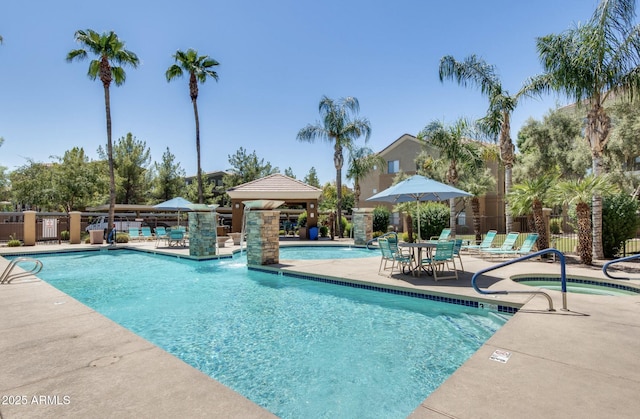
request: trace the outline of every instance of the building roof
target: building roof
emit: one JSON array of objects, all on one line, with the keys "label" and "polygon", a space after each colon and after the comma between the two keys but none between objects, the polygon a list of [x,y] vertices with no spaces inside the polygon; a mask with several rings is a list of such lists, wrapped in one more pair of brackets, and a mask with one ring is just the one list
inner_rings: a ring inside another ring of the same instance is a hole
[{"label": "building roof", "polygon": [[383,155],[387,153],[406,141],[411,141],[420,144],[422,144],[416,137],[410,134],[405,133],[378,153],[379,155]]},{"label": "building roof", "polygon": [[322,193],[322,190],[295,179],[286,176],[281,174],[274,174],[228,189],[227,192],[231,199],[278,199],[283,200],[306,199],[318,199]]}]

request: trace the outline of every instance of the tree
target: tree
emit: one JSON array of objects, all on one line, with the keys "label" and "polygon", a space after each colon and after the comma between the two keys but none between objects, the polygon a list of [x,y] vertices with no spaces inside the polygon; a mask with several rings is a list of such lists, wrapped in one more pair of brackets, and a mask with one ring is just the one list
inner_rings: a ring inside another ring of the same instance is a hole
[{"label": "tree", "polygon": [[165,74],[168,82],[178,77],[181,77],[185,72],[189,74],[189,90],[194,112],[196,132],[197,175],[198,195],[198,203],[204,204],[201,166],[200,133],[198,110],[197,106],[198,90],[198,83],[203,83],[210,77],[217,81],[219,77],[212,67],[219,66],[218,62],[206,55],[199,56],[197,51],[189,48],[186,52],[179,50],[174,54],[175,64],[171,65]]},{"label": "tree", "polygon": [[[140,204],[148,202],[148,192],[150,185],[150,179],[149,168],[151,161],[150,150],[146,147],[146,142],[137,140],[131,133],[127,133],[126,137],[121,137],[113,146],[115,172],[117,179],[117,201],[123,204]],[[100,146],[98,153],[103,159],[104,152]]]},{"label": "tree", "polygon": [[[459,169],[466,166],[474,170],[482,166],[482,160],[479,147],[475,143],[464,138],[467,131],[467,124],[464,119],[460,119],[450,126],[446,126],[440,121],[434,120],[422,130],[418,135],[418,139],[424,142],[428,141],[431,145],[439,150],[441,159],[442,160],[448,161],[447,174],[447,183],[453,186],[457,186],[459,179]],[[456,215],[455,199],[449,199],[450,213],[450,221],[449,226],[451,230],[451,235],[455,238]]]},{"label": "tree", "polygon": [[289,177],[293,179],[296,179],[296,176],[295,176],[291,167],[289,167],[284,171],[284,175]]},{"label": "tree", "polygon": [[580,180],[570,179],[557,183],[550,192],[552,200],[558,204],[575,206],[577,215],[578,235],[577,251],[582,263],[590,265],[593,259],[592,232],[592,210],[590,204],[594,195],[613,194],[618,190],[609,182],[608,177],[603,175],[597,176],[591,174]]},{"label": "tree", "polygon": [[[441,81],[446,79],[455,80],[459,84],[465,86],[470,83],[480,88],[482,94],[487,96],[489,100],[489,106],[486,116],[479,121],[479,127],[485,132],[494,138],[499,137],[500,153],[505,175],[504,177],[505,195],[510,191],[512,183],[512,170],[514,162],[514,146],[511,139],[510,128],[510,118],[521,96],[525,94],[527,90],[521,90],[514,95],[510,95],[508,91],[504,89],[494,66],[487,64],[482,58],[472,55],[461,62],[457,61],[451,56],[445,56],[440,60],[439,75]],[[512,218],[509,207],[508,201],[505,196],[505,221],[507,233],[512,230]]]},{"label": "tree", "polygon": [[265,163],[263,159],[258,158],[255,150],[249,155],[244,148],[240,147],[234,155],[228,155],[228,161],[232,167],[229,171],[230,173],[225,174],[223,178],[223,183],[226,189],[264,177],[272,174],[279,173],[278,167],[273,167],[269,161]]},{"label": "tree", "polygon": [[[591,148],[593,174],[597,176],[605,173],[603,166],[603,157],[611,129],[611,119],[604,106],[605,101],[612,96],[632,99],[640,87],[640,74],[638,67],[640,60],[640,25],[635,24],[635,0],[601,0],[589,21],[583,25],[579,25],[560,34],[552,34],[537,38],[536,43],[544,73],[529,80],[526,84],[538,92],[556,91],[575,101],[578,106],[585,105],[587,109],[585,137]],[[592,199],[593,233],[593,253],[596,258],[604,257],[602,242],[602,197],[595,193]]]},{"label": "tree", "polygon": [[550,190],[553,184],[557,183],[557,179],[550,176],[542,176],[527,179],[520,183],[513,186],[509,194],[509,200],[512,204],[512,208],[515,215],[532,215],[535,231],[538,235],[537,244],[538,250],[543,250],[549,248],[549,239],[543,215],[543,206],[550,201]]},{"label": "tree", "polygon": [[51,207],[51,203],[56,201],[52,165],[29,160],[28,163],[15,170],[10,173],[10,179],[12,186],[11,192],[13,201],[23,207],[34,210],[43,209],[58,209]]},{"label": "tree", "polygon": [[110,185],[109,186],[109,226],[114,224],[116,192],[113,156],[110,93],[109,89],[113,81],[118,87],[126,81],[126,73],[121,65],[129,65],[136,69],[139,62],[137,54],[125,49],[125,45],[114,32],[100,34],[90,29],[86,30],[78,30],[75,34],[75,40],[84,47],[69,52],[66,58],[67,62],[86,59],[89,53],[96,55],[97,59],[91,60],[89,64],[88,76],[92,80],[99,78],[103,85],[105,102],[107,137],[107,149]]},{"label": "tree", "polygon": [[184,170],[180,167],[180,163],[175,163],[175,156],[170,151],[168,146],[163,154],[161,163],[154,163],[154,175],[152,182],[152,196],[155,203],[163,202],[178,196],[182,196],[185,187],[184,180],[185,174]]},{"label": "tree", "polygon": [[[9,198],[9,178],[6,173],[7,167],[0,165],[0,201],[7,201]],[[4,137],[0,137],[0,148],[4,141]]]},{"label": "tree", "polygon": [[460,185],[462,189],[472,194],[471,201],[471,205],[475,238],[477,242],[482,241],[481,230],[480,232],[481,225],[480,202],[479,198],[495,187],[496,181],[494,176],[489,168],[486,168],[482,171],[480,171],[473,176],[466,177],[462,180]]},{"label": "tree", "polygon": [[321,187],[320,182],[317,176],[317,172],[315,168],[315,167],[312,166],[309,170],[308,174],[304,177],[303,182],[311,186],[313,186],[320,189]]},{"label": "tree", "polygon": [[50,202],[62,208],[65,212],[85,210],[87,206],[96,204],[102,201],[108,189],[108,178],[102,174],[104,167],[104,163],[90,161],[86,155],[83,148],[75,147],[70,150],[65,151],[63,157],[59,158],[59,163],[52,165],[53,173],[53,187],[54,191],[52,195],[56,198],[56,202]]},{"label": "tree", "polygon": [[[313,125],[309,124],[298,132],[297,137],[299,141],[313,142],[317,139],[322,139],[334,145],[334,165],[336,169],[336,183],[337,197],[336,201],[337,221],[341,220],[342,194],[342,168],[344,163],[343,148],[349,148],[357,138],[364,135],[366,144],[370,136],[371,130],[368,119],[356,117],[359,111],[359,101],[354,97],[341,98],[337,102],[324,95],[319,104],[319,112],[322,120]],[[342,224],[338,222],[337,231],[338,237],[343,237]]]},{"label": "tree", "polygon": [[583,177],[590,165],[590,154],[587,146],[580,137],[581,131],[579,118],[569,112],[554,110],[545,115],[542,121],[537,121],[532,119],[528,119],[518,134],[517,146],[520,153],[517,160],[518,164],[514,169],[513,179],[517,182],[533,177],[541,176],[547,174],[554,174],[562,178],[578,178]]},{"label": "tree", "polygon": [[386,163],[385,159],[368,147],[357,147],[353,148],[349,148],[349,164],[346,175],[347,179],[354,180],[354,199],[355,205],[359,206],[361,190],[360,187],[360,180],[365,177],[374,170],[383,170]]}]

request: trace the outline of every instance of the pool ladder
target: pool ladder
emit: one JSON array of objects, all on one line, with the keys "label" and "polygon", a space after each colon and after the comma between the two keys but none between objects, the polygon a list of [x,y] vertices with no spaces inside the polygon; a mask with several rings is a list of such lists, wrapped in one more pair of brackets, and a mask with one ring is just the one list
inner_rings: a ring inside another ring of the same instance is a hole
[{"label": "pool ladder", "polygon": [[[41,261],[33,258],[25,257],[20,257],[10,261],[12,262],[8,265],[0,276],[0,284],[7,284],[11,283],[15,279],[37,274],[43,269],[43,265]],[[12,273],[15,267],[22,262],[33,263],[33,265],[30,270],[27,270],[23,272]]]},{"label": "pool ladder", "polygon": [[640,258],[640,254],[636,255],[633,255],[613,260],[608,262],[603,265],[602,270],[605,276],[606,274],[606,276],[611,279],[626,280],[630,280],[630,278],[628,277],[620,277],[614,276],[608,273],[608,269],[610,265],[612,265],[616,263],[627,261]]},{"label": "pool ladder", "polygon": [[485,295],[489,295],[526,294],[533,294],[545,296],[549,304],[549,308],[548,311],[555,311],[553,307],[553,302],[550,295],[543,291],[518,291],[496,290],[484,290],[479,288],[476,283],[478,277],[487,272],[491,271],[516,263],[536,257],[551,253],[558,257],[560,264],[561,273],[560,273],[563,310],[568,311],[567,305],[566,270],[566,260],[564,254],[558,250],[553,248],[549,248],[537,252],[516,258],[503,263],[486,268],[479,271],[474,274],[471,280],[471,283],[476,292]]}]

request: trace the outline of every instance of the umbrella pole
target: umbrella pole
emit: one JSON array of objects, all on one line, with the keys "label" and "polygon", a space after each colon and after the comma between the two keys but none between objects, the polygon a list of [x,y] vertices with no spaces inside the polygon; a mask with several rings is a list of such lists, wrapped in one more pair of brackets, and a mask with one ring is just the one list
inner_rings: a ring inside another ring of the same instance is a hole
[{"label": "umbrella pole", "polygon": [[417,227],[418,225],[418,242],[422,241],[421,240],[421,236],[420,221],[419,204],[419,199],[416,200],[417,206],[417,213],[416,213],[418,220]]}]

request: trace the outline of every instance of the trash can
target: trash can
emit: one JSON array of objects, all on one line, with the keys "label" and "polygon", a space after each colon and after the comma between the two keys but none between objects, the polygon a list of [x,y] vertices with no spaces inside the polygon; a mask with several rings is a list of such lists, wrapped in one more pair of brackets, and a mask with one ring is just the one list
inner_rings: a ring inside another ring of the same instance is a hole
[{"label": "trash can", "polygon": [[90,244],[103,244],[103,231],[98,229],[99,230],[91,230],[89,231],[90,237]]},{"label": "trash can", "polygon": [[309,229],[309,239],[312,240],[317,240],[318,238],[318,227],[312,227],[310,228]]}]

